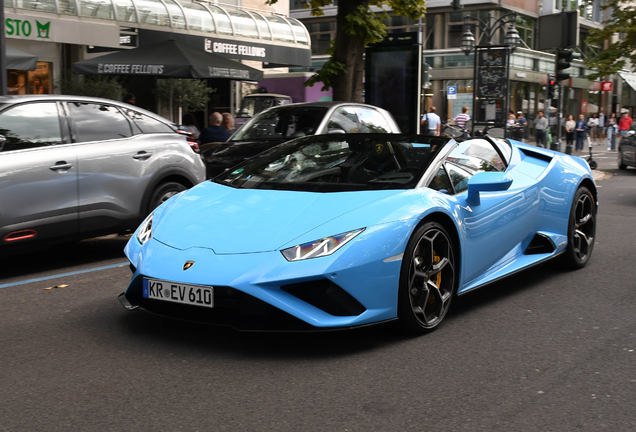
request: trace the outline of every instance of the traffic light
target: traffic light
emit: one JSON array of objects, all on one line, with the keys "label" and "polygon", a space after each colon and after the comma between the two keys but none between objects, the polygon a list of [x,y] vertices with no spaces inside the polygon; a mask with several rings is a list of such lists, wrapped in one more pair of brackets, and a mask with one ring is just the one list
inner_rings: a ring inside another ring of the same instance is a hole
[{"label": "traffic light", "polygon": [[557,84],[555,79],[553,75],[548,75],[547,82],[546,81],[547,99],[551,100],[555,98],[555,89]]},{"label": "traffic light", "polygon": [[566,69],[570,68],[573,59],[582,57],[579,53],[574,53],[572,49],[557,49],[556,68],[556,80],[561,81],[566,80],[570,78],[570,74],[565,72]]}]

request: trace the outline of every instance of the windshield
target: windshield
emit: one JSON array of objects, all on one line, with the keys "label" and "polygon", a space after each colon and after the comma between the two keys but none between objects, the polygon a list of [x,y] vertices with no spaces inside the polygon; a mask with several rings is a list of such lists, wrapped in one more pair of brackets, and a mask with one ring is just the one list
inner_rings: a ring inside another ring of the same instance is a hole
[{"label": "windshield", "polygon": [[315,134],[328,109],[325,107],[296,107],[289,105],[264,111],[258,114],[249,121],[231,137],[229,141],[262,140],[270,139],[293,138]]},{"label": "windshield", "polygon": [[404,189],[413,189],[437,153],[449,140],[444,138],[416,136],[412,137],[394,134],[338,134],[299,138],[275,147],[244,163],[214,179],[215,182],[238,188],[256,189],[299,190],[325,192],[361,190]]}]

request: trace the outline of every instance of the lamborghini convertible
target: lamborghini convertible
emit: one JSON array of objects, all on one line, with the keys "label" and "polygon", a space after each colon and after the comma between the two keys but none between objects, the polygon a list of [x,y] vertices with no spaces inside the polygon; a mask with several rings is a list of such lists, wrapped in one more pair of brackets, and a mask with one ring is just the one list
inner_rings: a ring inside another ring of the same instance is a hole
[{"label": "lamborghini convertible", "polygon": [[588,262],[593,251],[597,212],[597,190],[590,169],[583,159],[509,140],[486,137],[458,142],[450,138],[379,134],[332,134],[304,137],[276,146],[213,179],[171,198],[149,215],[131,238],[125,249],[133,274],[129,286],[119,299],[128,310],[139,308],[165,316],[234,327],[245,330],[320,330],[348,328],[397,319],[410,332],[425,332],[435,329],[447,314],[453,298],[555,257],[570,267],[581,268]]}]

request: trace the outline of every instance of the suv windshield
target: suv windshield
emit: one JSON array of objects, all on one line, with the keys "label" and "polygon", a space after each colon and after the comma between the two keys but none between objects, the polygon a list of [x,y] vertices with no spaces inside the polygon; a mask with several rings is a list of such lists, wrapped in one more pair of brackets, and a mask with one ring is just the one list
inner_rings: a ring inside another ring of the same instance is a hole
[{"label": "suv windshield", "polygon": [[231,137],[229,141],[262,140],[271,139],[292,138],[315,134],[321,122],[327,111],[327,107],[305,107],[283,106],[265,111],[258,114],[249,121]]},{"label": "suv windshield", "polygon": [[326,192],[359,190],[408,189],[414,188],[437,153],[450,140],[437,137],[414,137],[392,134],[338,134],[300,138],[275,147],[246,162],[214,179],[215,182],[238,188],[257,189],[298,190]]}]

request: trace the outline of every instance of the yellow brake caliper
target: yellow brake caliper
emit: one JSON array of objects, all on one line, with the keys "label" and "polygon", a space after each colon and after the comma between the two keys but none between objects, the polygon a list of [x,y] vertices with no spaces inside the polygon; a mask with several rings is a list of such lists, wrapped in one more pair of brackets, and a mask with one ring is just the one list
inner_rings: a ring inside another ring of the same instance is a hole
[{"label": "yellow brake caliper", "polygon": [[[434,277],[434,283],[439,287],[437,288],[441,287],[442,276],[440,271]],[[437,255],[435,251],[433,251],[433,263],[434,265],[438,264],[441,260],[441,257]],[[435,302],[435,297],[433,296],[429,296],[428,300],[428,304],[431,304]]]}]

